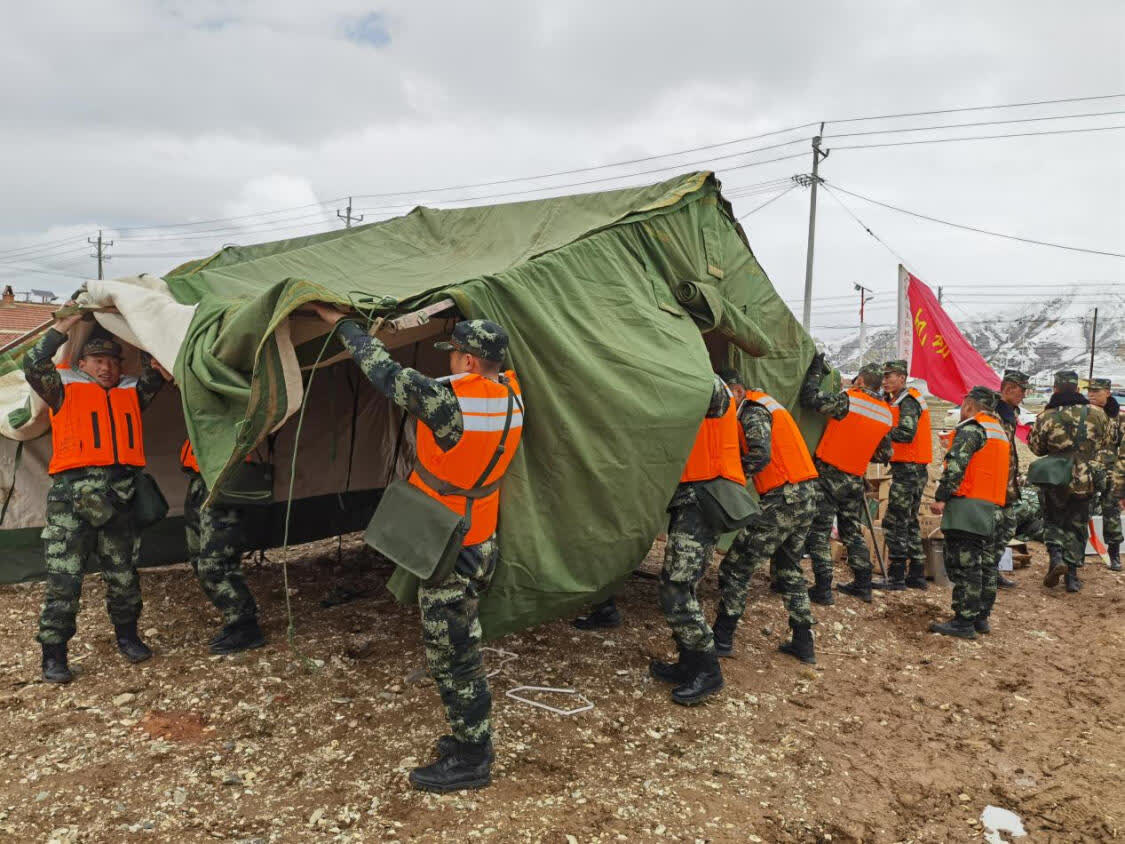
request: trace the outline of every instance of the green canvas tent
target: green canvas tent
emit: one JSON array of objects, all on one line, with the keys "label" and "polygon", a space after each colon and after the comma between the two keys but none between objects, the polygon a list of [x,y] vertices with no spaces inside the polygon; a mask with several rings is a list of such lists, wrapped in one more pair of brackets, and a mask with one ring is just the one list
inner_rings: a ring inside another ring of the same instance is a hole
[{"label": "green canvas tent", "polygon": [[[618,588],[666,526],[666,509],[708,401],[712,368],[731,364],[794,411],[811,443],[820,435],[819,421],[796,409],[797,388],[815,349],[760,267],[713,174],[703,171],[645,187],[447,211],[420,207],[402,217],[340,231],[221,251],[157,277],[89,283],[86,304],[115,307],[97,321],[173,368],[180,391],[166,390],[146,415],[145,436],[150,468],[174,503],[184,490],[175,456],[189,431],[208,484],[222,488],[232,467],[253,452],[276,463],[276,503],[254,517],[254,545],[271,548],[281,542],[293,451],[296,447],[291,543],[363,528],[389,478],[405,476],[413,456],[410,426],[399,444],[400,412],[373,390],[319,321],[301,309],[311,300],[328,300],[388,319],[377,332],[399,360],[432,375],[446,374],[445,356],[432,348],[459,317],[494,319],[507,328],[527,407],[523,443],[504,482],[500,526],[500,558],[492,587],[482,602],[482,622],[489,637],[573,612]],[[16,350],[0,358],[0,458],[0,483],[14,479],[9,510],[0,530],[0,581],[11,582],[41,575],[39,542],[50,446],[42,411],[26,396]],[[146,563],[183,560],[182,524],[174,516],[146,534],[142,554]],[[14,471],[15,440],[28,440],[18,473]],[[302,402],[308,403],[298,442],[295,416]]]}]

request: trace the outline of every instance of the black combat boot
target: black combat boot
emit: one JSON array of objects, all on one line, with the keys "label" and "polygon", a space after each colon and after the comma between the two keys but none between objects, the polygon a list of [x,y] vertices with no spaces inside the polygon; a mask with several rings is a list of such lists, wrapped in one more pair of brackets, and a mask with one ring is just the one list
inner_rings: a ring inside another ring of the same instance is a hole
[{"label": "black combat boot", "polygon": [[266,644],[266,639],[256,618],[249,618],[240,620],[223,626],[219,632],[211,641],[209,647],[210,652],[216,654],[230,654],[262,647]]},{"label": "black combat boot", "polygon": [[976,639],[975,626],[974,620],[966,620],[956,616],[948,622],[935,622],[930,625],[930,631],[939,634],[967,639]]},{"label": "black combat boot", "polygon": [[991,633],[991,629],[989,621],[989,612],[982,611],[977,617],[974,622],[974,631],[981,634],[987,634]]},{"label": "black combat boot", "polygon": [[691,672],[681,685],[676,686],[672,691],[672,700],[681,705],[692,707],[723,688],[724,682],[718,658],[714,652],[685,651],[683,656]]},{"label": "black combat boot", "polygon": [[1065,575],[1065,588],[1068,593],[1075,593],[1081,590],[1083,584],[1079,579],[1077,566],[1068,566]]},{"label": "black combat boot", "polygon": [[677,661],[673,663],[656,660],[650,660],[649,671],[654,678],[663,682],[675,685],[683,683],[691,676],[690,653],[681,648]]},{"label": "black combat boot", "polygon": [[730,656],[733,651],[733,636],[740,618],[728,614],[720,607],[712,627],[716,654],[720,656]]},{"label": "black combat boot", "polygon": [[148,660],[154,653],[140,638],[137,631],[137,621],[121,625],[115,625],[116,644],[119,650],[126,659],[133,663],[139,663]]},{"label": "black combat boot", "polygon": [[925,591],[928,587],[924,572],[924,562],[916,560],[910,560],[904,583],[906,587]]},{"label": "black combat boot", "polygon": [[412,786],[421,790],[442,793],[461,790],[482,788],[490,784],[491,746],[489,741],[477,745],[458,741],[454,739],[450,752],[428,766],[415,768],[409,775],[409,780]]},{"label": "black combat boot", "polygon": [[790,641],[782,643],[778,646],[778,651],[792,656],[807,664],[816,664],[813,636],[810,625],[804,624],[797,625],[790,621],[790,626],[792,633]]},{"label": "black combat boot", "polygon": [[1017,587],[1017,582],[1006,577],[1002,574],[998,574],[997,583],[998,588],[1011,589]]},{"label": "black combat boot", "polygon": [[594,605],[587,615],[578,617],[571,622],[575,628],[586,631],[590,630],[615,628],[622,625],[622,617],[615,603],[615,599],[612,597],[601,603]]},{"label": "black combat boot", "polygon": [[1118,572],[1122,571],[1122,566],[1120,556],[1120,545],[1117,543],[1109,543],[1107,546],[1107,552],[1109,560],[1109,570]]},{"label": "black combat boot", "polygon": [[811,602],[821,605],[829,606],[834,605],[835,601],[832,586],[832,574],[824,576],[820,575],[815,575],[815,582],[813,586],[808,589],[808,595]]},{"label": "black combat boot", "polygon": [[891,560],[886,579],[872,582],[872,588],[893,591],[901,591],[906,589],[906,585],[905,578],[907,565],[905,560]]},{"label": "black combat boot", "polygon": [[871,570],[864,571],[854,571],[854,578],[852,582],[847,584],[843,584],[838,587],[838,591],[848,594],[870,604],[873,599],[872,591]]},{"label": "black combat boot", "polygon": [[[440,736],[435,745],[440,759],[456,752],[458,741],[451,735],[447,735]],[[491,737],[485,741],[486,754],[489,762],[494,762],[495,756]]]},{"label": "black combat boot", "polygon": [[1067,572],[1067,567],[1063,559],[1061,549],[1053,546],[1048,546],[1049,559],[1048,570],[1043,582],[1043,585],[1047,587],[1054,587],[1062,576]]},{"label": "black combat boot", "polygon": [[42,649],[42,677],[45,682],[59,684],[67,684],[73,679],[73,675],[69,669],[68,665],[66,644],[55,644],[51,645],[43,644]]}]

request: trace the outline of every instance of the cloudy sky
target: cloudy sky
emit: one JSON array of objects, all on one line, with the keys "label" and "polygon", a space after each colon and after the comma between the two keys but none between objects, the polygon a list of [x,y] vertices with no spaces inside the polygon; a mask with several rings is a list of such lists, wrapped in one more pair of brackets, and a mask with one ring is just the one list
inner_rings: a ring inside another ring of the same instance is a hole
[{"label": "cloudy sky", "polygon": [[[789,176],[809,172],[811,123],[827,119],[825,147],[835,148],[820,170],[829,183],[903,208],[977,227],[1099,250],[1125,252],[1125,130],[848,150],[844,146],[1125,125],[1125,97],[1053,105],[850,122],[849,118],[1125,93],[1125,6],[1120,0],[1055,2],[860,2],[752,3],[561,0],[470,3],[261,0],[90,0],[11,5],[0,35],[0,278],[17,286],[66,292],[96,271],[85,240],[101,228],[115,241],[106,275],[161,271],[230,243],[251,243],[334,228],[339,198],[353,193],[369,221],[407,210],[413,204],[449,205],[509,192],[520,198],[654,181],[684,170],[716,168],[740,215],[781,196],[743,220],[758,258],[797,313],[803,284],[809,196],[803,188],[780,195]],[[855,322],[854,281],[877,290],[869,320],[890,320],[898,253],[931,285],[944,284],[953,315],[989,312],[1051,292],[1047,285],[1105,285],[1125,281],[1125,260],[1016,243],[949,229],[836,193],[888,246],[867,235],[832,196],[820,194],[813,325],[822,328]],[[636,164],[490,187],[460,186],[610,164],[792,128],[790,132]],[[841,134],[1002,120],[1026,122],[878,135]]]}]

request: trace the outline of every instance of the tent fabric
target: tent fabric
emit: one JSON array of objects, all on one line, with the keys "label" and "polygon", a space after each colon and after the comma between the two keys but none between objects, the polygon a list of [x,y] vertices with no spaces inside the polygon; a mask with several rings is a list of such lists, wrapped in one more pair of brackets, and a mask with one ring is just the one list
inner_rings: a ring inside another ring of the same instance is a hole
[{"label": "tent fabric", "polygon": [[[301,314],[301,306],[316,299],[364,306],[377,315],[402,314],[449,296],[463,316],[495,319],[510,331],[512,364],[520,376],[529,410],[521,448],[505,479],[501,504],[500,557],[492,587],[481,602],[482,624],[490,637],[578,610],[612,591],[635,568],[666,524],[665,510],[706,407],[713,367],[731,364],[793,411],[813,444],[823,422],[795,406],[800,381],[814,352],[814,345],[773,289],[710,173],[692,173],[658,184],[609,192],[465,209],[416,209],[403,217],[351,229],[248,247],[230,247],[164,275],[169,292],[178,304],[196,306],[173,369],[182,392],[184,417],[208,483],[221,486],[226,471],[273,432],[289,433],[311,377],[310,412],[299,450],[314,436],[333,437],[330,426],[314,426],[312,397],[343,363],[308,371],[318,354],[324,363],[339,360],[341,349],[320,323]],[[705,334],[674,294],[685,280],[705,289],[716,329]],[[444,375],[443,360],[426,342],[394,353],[432,375]],[[359,433],[361,438],[385,444],[378,451],[385,468],[398,427],[393,413]],[[351,490],[380,489],[386,482],[369,476]],[[299,477],[295,498],[316,496]],[[287,466],[279,464],[280,485],[287,486]],[[449,329],[441,318],[432,327],[436,335]],[[299,452],[296,466],[316,471]]]}]

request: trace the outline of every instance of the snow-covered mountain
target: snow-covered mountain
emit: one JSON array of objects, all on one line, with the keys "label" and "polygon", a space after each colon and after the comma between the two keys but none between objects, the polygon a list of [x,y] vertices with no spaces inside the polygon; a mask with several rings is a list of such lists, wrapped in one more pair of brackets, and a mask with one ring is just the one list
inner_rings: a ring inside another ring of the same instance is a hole
[{"label": "snow-covered mountain", "polygon": [[[1027,371],[1036,384],[1049,385],[1053,371],[1061,369],[1076,369],[1084,378],[1088,371],[1093,308],[1090,293],[1077,286],[1066,294],[1029,304],[1020,302],[1018,292],[1009,311],[998,310],[972,317],[964,315],[964,308],[950,307],[948,312],[965,336],[996,371],[1011,367]],[[1112,377],[1115,387],[1125,386],[1125,289],[1105,293],[1103,287],[1098,305],[1097,342],[1094,372],[1097,377]],[[817,339],[832,364],[845,372],[855,372],[860,364],[858,328],[853,332],[835,331]],[[895,333],[893,329],[868,330],[863,362],[884,361],[895,356]]]}]

